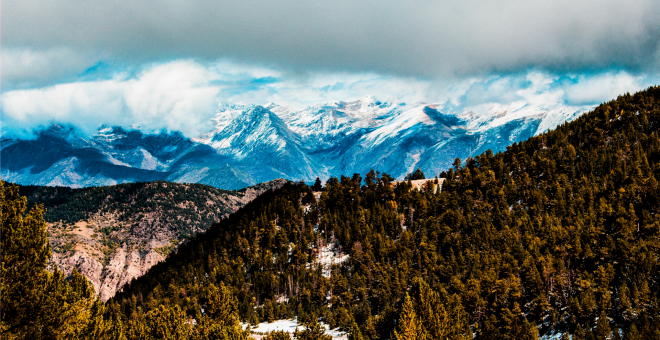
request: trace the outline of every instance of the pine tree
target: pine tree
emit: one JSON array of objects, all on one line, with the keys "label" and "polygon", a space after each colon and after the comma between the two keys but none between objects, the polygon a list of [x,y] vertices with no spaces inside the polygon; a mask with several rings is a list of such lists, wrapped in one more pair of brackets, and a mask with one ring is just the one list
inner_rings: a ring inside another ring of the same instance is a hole
[{"label": "pine tree", "polygon": [[426,340],[427,338],[426,334],[416,313],[410,296],[406,294],[401,313],[397,321],[397,330],[394,331],[393,338],[397,340]]},{"label": "pine tree", "polygon": [[56,268],[53,273],[46,271],[47,262],[52,254],[46,231],[46,224],[43,217],[44,209],[42,205],[35,206],[26,214],[26,198],[19,196],[17,187],[0,181],[0,195],[2,218],[1,232],[2,270],[0,289],[0,309],[2,316],[0,329],[3,339],[67,339],[71,338],[86,339],[103,339],[112,337],[114,327],[111,322],[107,322],[102,318],[106,307],[94,296],[94,291],[87,279],[74,270],[71,280],[66,281],[63,274]]},{"label": "pine tree", "polygon": [[[467,324],[463,322],[465,319],[461,305],[451,305],[449,299],[434,291],[431,288],[423,279],[418,277],[414,279],[411,291],[414,308],[426,335],[432,339],[443,339],[449,337],[455,339],[463,338]],[[444,296],[448,295],[445,292]]]},{"label": "pine tree", "polygon": [[18,187],[0,181],[2,222],[1,230],[2,270],[0,293],[0,308],[2,312],[2,322],[0,332],[7,338],[40,338],[39,330],[44,327],[47,319],[47,312],[42,309],[43,302],[47,297],[44,292],[50,275],[45,271],[47,262],[51,255],[51,251],[46,234],[46,224],[43,218],[44,208],[39,205],[31,209],[29,213],[25,214],[27,198],[18,196]]},{"label": "pine tree", "polygon": [[348,340],[365,340],[359,328],[355,322],[354,320],[351,325],[349,334],[348,336]]},{"label": "pine tree", "polygon": [[633,323],[630,327],[627,332],[624,333],[624,335],[623,339],[626,340],[642,340],[642,338],[640,335],[635,323]]},{"label": "pine tree", "polygon": [[162,305],[158,308],[153,310],[146,314],[146,321],[151,339],[177,340],[182,339],[187,339],[191,336],[192,326],[187,321],[185,314],[178,305],[171,307],[166,307]]},{"label": "pine tree", "polygon": [[318,192],[319,190],[320,192],[323,188],[322,183],[319,177],[317,177],[313,186],[313,190]]},{"label": "pine tree", "polygon": [[[630,324],[637,324],[639,337],[652,339],[658,328],[658,251],[660,186],[655,178],[659,157],[660,140],[655,127],[660,119],[660,89],[656,88],[640,97],[625,96],[554,130],[514,145],[499,153],[488,152],[462,163],[459,158],[441,177],[446,177],[441,191],[411,191],[404,181],[391,190],[389,176],[372,171],[366,174],[364,187],[357,176],[328,179],[327,190],[314,205],[306,185],[298,183],[264,195],[185,245],[162,265],[157,266],[116,298],[123,314],[140,318],[142,308],[148,311],[164,301],[184,304],[189,315],[207,304],[206,285],[224,282],[237,299],[242,320],[282,317],[281,305],[269,303],[283,294],[290,299],[286,311],[303,316],[320,313],[328,323],[350,326],[353,320],[361,326],[362,335],[374,339],[387,339],[402,327],[404,312],[396,313],[393,306],[404,299],[408,286],[418,326],[428,338],[471,336],[468,322],[474,321],[478,339],[534,338],[538,330],[553,335],[564,329],[575,330],[576,340],[607,336],[604,322],[591,329],[600,314],[625,326],[624,336],[631,336]],[[330,280],[313,263],[319,246],[331,243],[351,256],[348,261],[333,266]],[[413,278],[421,277],[430,285],[428,293],[418,295]],[[170,285],[185,289],[187,297],[179,299],[164,288]],[[149,303],[137,304],[131,296],[143,293]],[[186,298],[197,302],[187,305]]]},{"label": "pine tree", "polygon": [[228,289],[221,283],[220,288],[211,285],[207,293],[208,302],[205,306],[205,316],[197,316],[198,321],[193,333],[195,339],[242,340],[247,340],[249,337],[249,333],[243,330],[239,322],[236,304],[236,300]]},{"label": "pine tree", "polygon": [[207,301],[205,308],[206,317],[214,321],[213,322],[228,326],[233,326],[239,323],[237,312],[237,306],[236,301],[233,295],[223,283],[221,283],[219,288],[213,285],[210,285],[207,292]]},{"label": "pine tree", "polygon": [[425,179],[425,175],[424,174],[419,167],[417,170],[410,175],[410,179],[413,180],[418,180]]},{"label": "pine tree", "polygon": [[604,310],[602,310],[600,315],[598,321],[595,331],[595,336],[597,340],[602,340],[609,339],[611,333],[612,333],[607,315]]}]

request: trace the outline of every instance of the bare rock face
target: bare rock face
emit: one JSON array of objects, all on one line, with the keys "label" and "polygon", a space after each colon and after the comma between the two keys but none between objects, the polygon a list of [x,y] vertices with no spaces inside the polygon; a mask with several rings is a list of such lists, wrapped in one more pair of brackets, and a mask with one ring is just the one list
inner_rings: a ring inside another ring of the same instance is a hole
[{"label": "bare rock face", "polygon": [[140,274],[140,275],[144,275],[148,270],[150,268],[160,262],[166,260],[163,256],[156,252],[152,250],[143,257],[142,262],[142,270]]},{"label": "bare rock face", "polygon": [[151,267],[160,262],[164,261],[164,257],[153,250],[141,256],[139,252],[135,249],[127,253],[127,246],[125,245],[115,252],[106,266],[103,272],[103,282],[98,291],[100,297],[104,302],[109,299],[126,284],[132,280],[146,273]]},{"label": "bare rock face", "polygon": [[106,266],[104,272],[104,278],[103,283],[98,292],[102,300],[105,301],[112,297],[115,293],[119,284],[120,279],[126,266],[126,250],[124,246],[115,252]]},{"label": "bare rock face", "polygon": [[72,273],[74,269],[87,278],[93,286],[96,292],[99,292],[102,280],[103,264],[87,253],[83,251],[76,251],[72,256],[67,257],[57,253],[54,253],[50,264],[56,264],[68,277]]},{"label": "bare rock face", "polygon": [[153,266],[160,262],[166,260],[163,256],[153,249],[141,254],[136,248],[129,249],[125,243],[123,246],[116,249],[114,253],[109,256],[109,259],[105,265],[98,259],[91,255],[86,251],[76,251],[70,256],[66,256],[66,254],[54,253],[51,259],[50,268],[57,266],[68,277],[75,269],[88,279],[99,296],[104,302],[109,299],[126,284],[132,280],[144,274]]}]

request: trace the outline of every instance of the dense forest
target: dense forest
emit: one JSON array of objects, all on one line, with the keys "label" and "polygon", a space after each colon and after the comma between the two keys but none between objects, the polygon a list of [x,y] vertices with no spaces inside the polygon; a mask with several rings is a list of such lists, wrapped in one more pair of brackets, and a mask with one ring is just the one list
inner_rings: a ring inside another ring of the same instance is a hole
[{"label": "dense forest", "polygon": [[[660,339],[660,189],[656,174],[660,175],[660,88],[654,87],[633,95],[626,94],[548,132],[511,146],[499,154],[488,152],[463,161],[456,159],[453,168],[441,173],[444,183],[431,178],[422,190],[411,190],[411,178],[420,179],[421,171],[408,176],[409,181],[395,182],[388,174],[375,172],[329,179],[321,189],[295,182],[265,193],[246,206],[197,235],[145,275],[133,281],[103,307],[103,318],[120,322],[128,339],[171,330],[157,320],[172,320],[171,325],[198,324],[219,320],[218,301],[229,301],[230,321],[217,321],[235,331],[236,318],[252,324],[295,316],[309,325],[307,334],[299,334],[298,339],[320,339],[322,332],[313,332],[319,319],[350,331],[350,339],[535,339],[540,336],[561,334],[567,339],[653,339]],[[329,267],[322,261],[330,249],[335,262]]]},{"label": "dense forest", "polygon": [[[626,94],[556,129],[513,145],[497,155],[489,152],[464,161],[456,160],[453,168],[442,173],[442,190],[436,191],[432,179],[424,190],[411,190],[405,181],[393,187],[390,175],[375,173],[328,179],[318,200],[310,187],[300,183],[264,195],[195,238],[167,260],[130,285],[109,304],[110,314],[136,320],[160,305],[178,306],[191,316],[206,303],[207,286],[223,283],[237,298],[240,318],[252,323],[297,315],[302,320],[321,318],[327,323],[354,330],[355,336],[372,339],[407,338],[470,338],[473,332],[480,339],[532,339],[540,335],[561,333],[574,335],[574,339],[660,339],[660,215],[660,192],[656,175],[660,170],[660,88],[652,88],[634,95]],[[321,247],[329,245],[349,258],[326,273],[314,261]]]}]

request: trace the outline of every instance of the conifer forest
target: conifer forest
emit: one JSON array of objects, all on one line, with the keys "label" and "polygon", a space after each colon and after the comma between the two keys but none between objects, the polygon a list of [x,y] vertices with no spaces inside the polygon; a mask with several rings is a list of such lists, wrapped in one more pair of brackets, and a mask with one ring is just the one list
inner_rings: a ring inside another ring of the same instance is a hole
[{"label": "conifer forest", "polygon": [[[544,338],[582,340],[625,339],[660,339],[660,86],[634,94],[624,94],[573,120],[498,153],[486,152],[471,159],[456,159],[452,168],[431,179],[418,170],[400,182],[376,169],[366,174],[350,174],[311,185],[292,181],[278,189],[266,191],[250,203],[187,239],[178,249],[105,303],[97,299],[86,279],[75,271],[69,279],[56,269],[45,268],[52,251],[47,241],[43,205],[29,206],[13,184],[2,183],[2,284],[1,289],[2,339],[248,339],[251,335],[241,326],[297,317],[305,327],[295,333],[296,339],[328,339],[318,321],[347,330],[349,339],[533,339]],[[289,339],[288,333],[273,332],[264,339]],[[413,184],[420,179],[427,180],[421,187]]]}]

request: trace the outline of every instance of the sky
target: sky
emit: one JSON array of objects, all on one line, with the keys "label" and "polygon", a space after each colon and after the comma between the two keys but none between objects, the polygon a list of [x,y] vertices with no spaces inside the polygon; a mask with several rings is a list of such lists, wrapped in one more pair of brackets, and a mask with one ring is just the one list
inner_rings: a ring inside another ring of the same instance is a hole
[{"label": "sky", "polygon": [[154,129],[180,130],[192,138],[208,129],[208,121],[225,103],[260,104],[273,103],[297,107],[340,100],[349,101],[369,96],[384,101],[439,103],[459,111],[473,106],[537,99],[571,105],[596,105],[622,94],[660,84],[660,7],[655,0],[611,1],[432,0],[408,1],[281,0],[261,1],[190,0],[186,1],[2,0],[1,11],[1,76],[2,134],[25,136],[52,123],[71,124],[90,134],[101,125],[148,126]]}]

